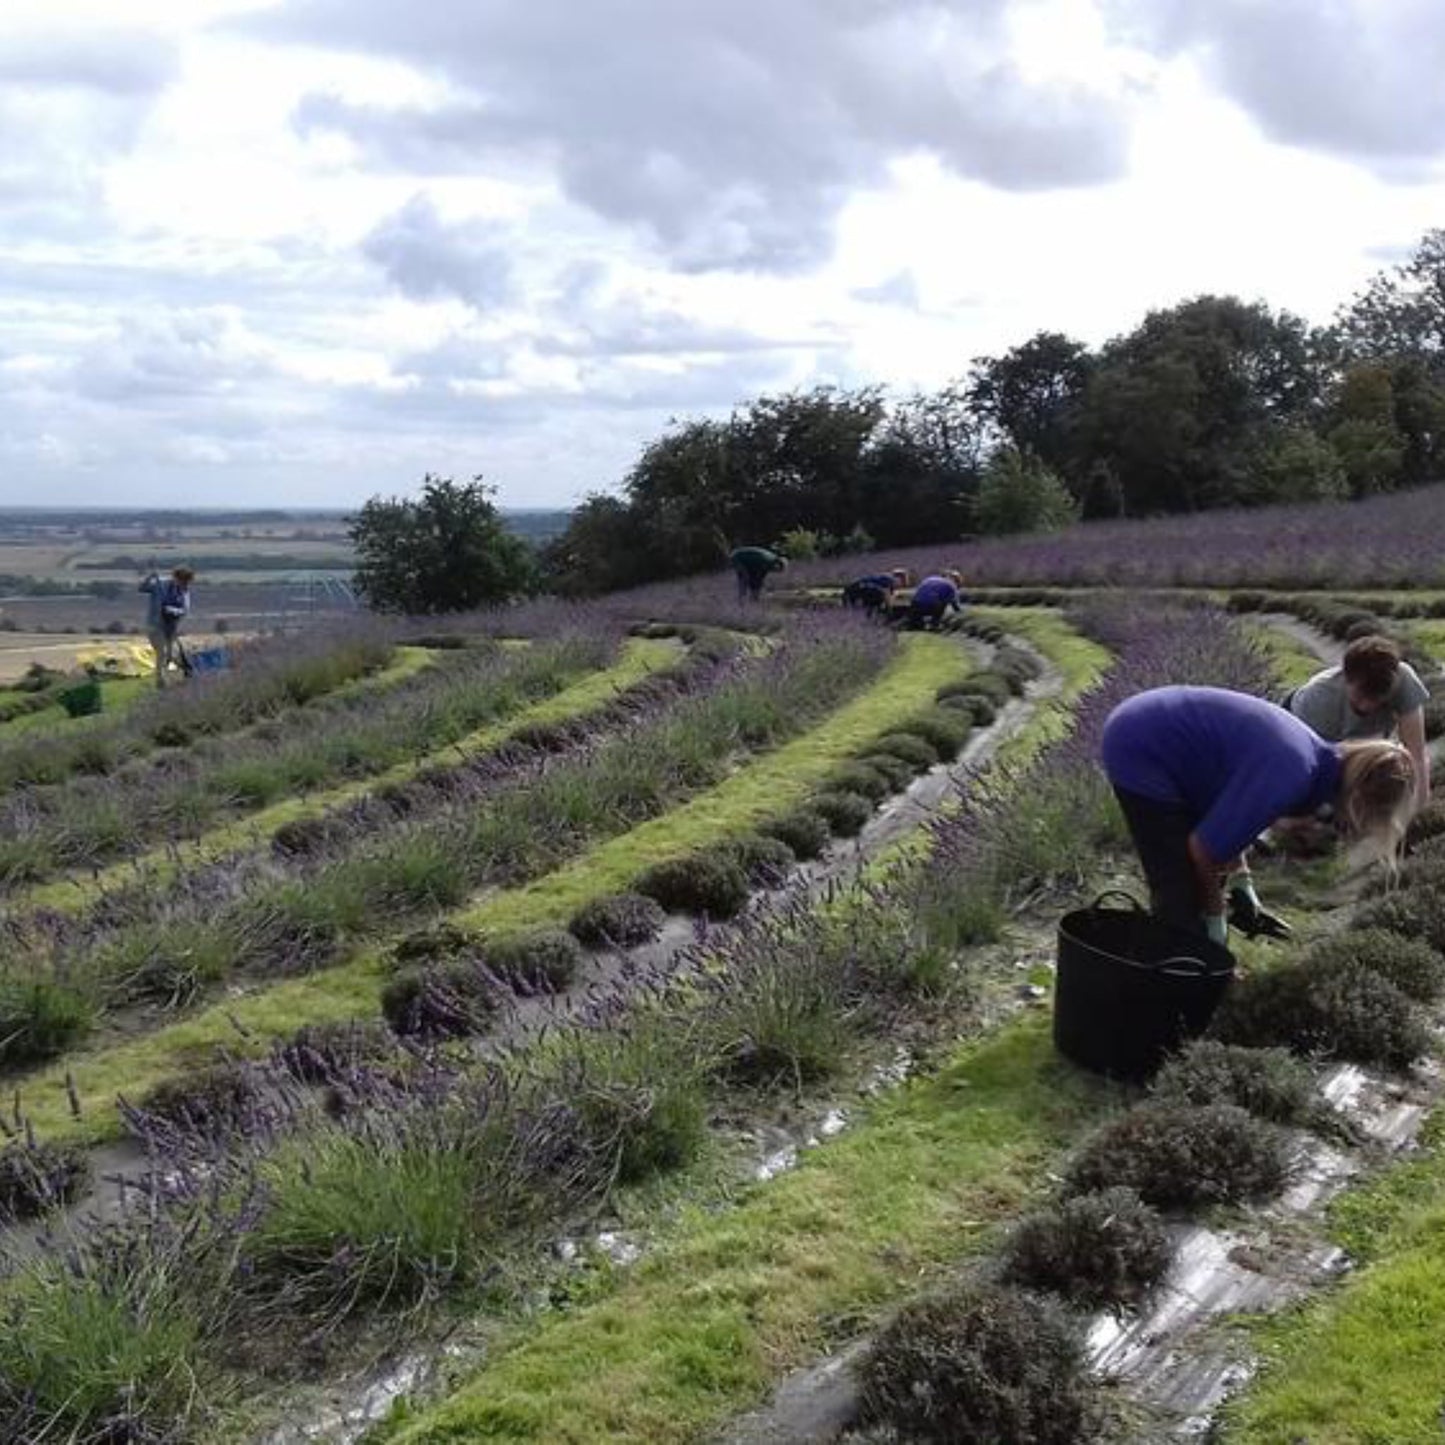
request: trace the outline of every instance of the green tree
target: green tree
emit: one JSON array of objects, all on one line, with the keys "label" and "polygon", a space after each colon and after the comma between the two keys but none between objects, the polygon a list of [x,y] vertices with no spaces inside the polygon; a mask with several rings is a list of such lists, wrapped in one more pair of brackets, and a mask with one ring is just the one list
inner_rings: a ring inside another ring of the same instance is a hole
[{"label": "green tree", "polygon": [[536,579],[535,557],[525,542],[508,532],[492,499],[494,491],[475,477],[469,485],[427,474],[418,499],[372,497],[347,529],[357,556],[354,585],[368,605],[379,611],[424,615],[462,611],[510,600],[528,591]]},{"label": "green tree", "polygon": [[1039,459],[1007,445],[999,449],[991,458],[981,480],[977,504],[978,530],[987,535],[997,535],[1058,530],[1073,522],[1077,515],[1076,504],[1062,480]]},{"label": "green tree", "polygon": [[1375,277],[1364,291],[1343,308],[1336,322],[1346,355],[1352,360],[1411,359],[1423,364],[1436,379],[1445,379],[1445,228],[1428,232],[1408,261]]},{"label": "green tree", "polygon": [[1282,425],[1270,429],[1263,437],[1253,460],[1251,498],[1255,504],[1294,503],[1340,499],[1349,494],[1349,484],[1340,455],[1328,442],[1303,425]]},{"label": "green tree", "polygon": [[1064,474],[1075,461],[1074,431],[1094,359],[1086,346],[1060,333],[1042,332],[1000,357],[983,357],[973,363],[967,396],[976,415],[996,435]]}]

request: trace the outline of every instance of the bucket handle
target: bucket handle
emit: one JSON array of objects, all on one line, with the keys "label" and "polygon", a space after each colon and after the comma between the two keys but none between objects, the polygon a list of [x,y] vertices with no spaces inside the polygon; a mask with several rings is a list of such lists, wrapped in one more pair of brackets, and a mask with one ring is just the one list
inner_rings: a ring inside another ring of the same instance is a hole
[{"label": "bucket handle", "polygon": [[1190,956],[1175,956],[1155,962],[1152,966],[1155,971],[1171,970],[1180,973],[1185,973],[1198,977],[1204,977],[1208,972],[1208,967],[1202,959]]},{"label": "bucket handle", "polygon": [[1090,911],[1105,911],[1102,907],[1106,900],[1113,899],[1121,899],[1130,906],[1128,910],[1118,909],[1106,911],[1132,911],[1140,914],[1145,911],[1142,904],[1131,894],[1124,889],[1112,888],[1103,891],[1098,895],[1090,906]]}]

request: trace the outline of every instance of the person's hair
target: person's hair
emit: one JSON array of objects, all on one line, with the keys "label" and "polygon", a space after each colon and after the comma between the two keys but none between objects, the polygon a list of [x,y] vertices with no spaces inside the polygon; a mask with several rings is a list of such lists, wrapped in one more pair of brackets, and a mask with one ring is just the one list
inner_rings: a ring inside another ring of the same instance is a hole
[{"label": "person's hair", "polygon": [[949,580],[957,587],[961,587],[963,581],[962,574],[956,570],[951,570],[945,574]]},{"label": "person's hair", "polygon": [[1388,696],[1395,686],[1402,655],[1400,647],[1389,638],[1375,634],[1355,639],[1343,654],[1342,671],[1346,682],[1357,686],[1371,699],[1382,699]]},{"label": "person's hair", "polygon": [[1340,743],[1341,779],[1336,812],[1345,831],[1356,840],[1361,861],[1377,860],[1394,865],[1413,811],[1417,782],[1414,763],[1407,750],[1397,742],[1382,740],[1365,740]]},{"label": "person's hair", "polygon": [[195,573],[190,567],[184,566],[178,566],[173,571],[172,575],[175,580],[183,584],[188,584],[194,579]]},{"label": "person's hair", "polygon": [[908,586],[911,580],[911,575],[907,568],[899,568],[892,569],[891,575],[895,582],[899,586]]}]

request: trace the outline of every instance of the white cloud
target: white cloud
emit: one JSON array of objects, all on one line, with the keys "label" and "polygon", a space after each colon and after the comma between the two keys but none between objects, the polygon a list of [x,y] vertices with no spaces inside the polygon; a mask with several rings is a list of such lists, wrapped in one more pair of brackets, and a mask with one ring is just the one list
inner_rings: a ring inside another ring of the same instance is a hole
[{"label": "white cloud", "polygon": [[0,500],[351,504],[373,490],[404,491],[426,471],[486,472],[512,504],[559,503],[616,480],[673,414],[722,410],[758,391],[822,380],[934,385],[1044,327],[1100,342],[1155,307],[1204,290],[1236,291],[1322,319],[1372,273],[1438,224],[1445,104],[1435,0],[1217,0],[590,0],[127,0],[5,0],[0,43]]}]

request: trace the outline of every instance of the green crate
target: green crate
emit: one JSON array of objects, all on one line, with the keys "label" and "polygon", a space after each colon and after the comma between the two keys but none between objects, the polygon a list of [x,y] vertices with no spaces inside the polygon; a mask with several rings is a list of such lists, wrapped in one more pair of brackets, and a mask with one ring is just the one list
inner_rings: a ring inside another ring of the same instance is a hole
[{"label": "green crate", "polygon": [[102,688],[98,680],[90,679],[85,682],[63,690],[59,695],[59,701],[68,715],[73,718],[94,715],[101,712],[103,704]]}]

